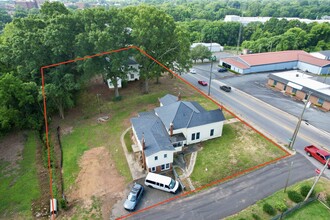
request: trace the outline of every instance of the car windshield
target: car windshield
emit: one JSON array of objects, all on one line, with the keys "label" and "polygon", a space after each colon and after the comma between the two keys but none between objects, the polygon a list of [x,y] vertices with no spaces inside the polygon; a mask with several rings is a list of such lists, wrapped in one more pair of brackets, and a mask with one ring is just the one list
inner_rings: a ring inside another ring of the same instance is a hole
[{"label": "car windshield", "polygon": [[130,194],[129,193],[128,200],[134,202],[136,199],[136,195]]},{"label": "car windshield", "polygon": [[169,185],[170,189],[173,189],[175,187],[175,183],[177,183],[172,179]]}]

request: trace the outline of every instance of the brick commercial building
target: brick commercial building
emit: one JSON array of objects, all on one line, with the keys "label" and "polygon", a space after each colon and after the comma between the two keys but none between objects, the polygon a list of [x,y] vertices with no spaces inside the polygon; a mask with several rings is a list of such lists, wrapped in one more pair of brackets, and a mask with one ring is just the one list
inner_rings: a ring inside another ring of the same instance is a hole
[{"label": "brick commercial building", "polygon": [[311,104],[320,108],[326,111],[330,111],[330,85],[313,80],[311,76],[307,74],[293,70],[294,71],[288,71],[279,73],[269,74],[268,85],[276,89],[292,96],[299,100],[306,100],[309,92],[312,92],[310,99]]}]

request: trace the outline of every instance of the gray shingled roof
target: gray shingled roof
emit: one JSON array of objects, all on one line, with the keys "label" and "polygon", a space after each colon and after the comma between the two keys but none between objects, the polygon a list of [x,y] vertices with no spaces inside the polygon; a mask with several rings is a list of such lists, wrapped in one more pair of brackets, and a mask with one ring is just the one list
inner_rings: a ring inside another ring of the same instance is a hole
[{"label": "gray shingled roof", "polygon": [[175,96],[170,94],[168,94],[163,97],[158,100],[165,106],[166,105],[168,105],[178,101],[178,97]]},{"label": "gray shingled roof", "polygon": [[141,141],[144,136],[145,142],[145,155],[148,156],[163,150],[173,151],[175,150],[170,140],[170,138],[161,120],[152,112],[143,112],[139,113],[139,117],[131,118],[131,122],[136,132],[138,139]]},{"label": "gray shingled roof", "polygon": [[200,106],[197,102],[191,102],[179,101],[168,105],[156,108],[155,111],[156,113],[163,123],[168,131],[171,123],[173,123],[174,129],[178,129],[192,127],[221,121],[225,120],[225,119],[221,110],[207,111]]}]

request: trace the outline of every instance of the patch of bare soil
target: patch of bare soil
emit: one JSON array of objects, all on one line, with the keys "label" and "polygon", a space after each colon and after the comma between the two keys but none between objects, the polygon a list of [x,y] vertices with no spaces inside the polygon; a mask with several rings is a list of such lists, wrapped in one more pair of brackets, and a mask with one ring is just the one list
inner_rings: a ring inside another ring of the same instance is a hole
[{"label": "patch of bare soil", "polygon": [[67,197],[69,202],[72,202],[81,204],[81,208],[86,210],[91,208],[91,207],[96,197],[101,201],[101,207],[102,215],[103,219],[108,219],[113,205],[120,199],[123,197],[123,193],[125,189],[125,179],[120,175],[116,169],[115,165],[111,158],[109,151],[104,147],[97,147],[99,148],[94,148],[85,152],[80,161],[80,166],[81,170],[76,180],[75,188],[73,188]]},{"label": "patch of bare soil", "polygon": [[10,164],[7,168],[8,170],[12,170],[16,169],[18,165],[18,161],[22,159],[22,152],[24,148],[24,144],[26,139],[26,137],[23,132],[12,132],[0,140],[0,160],[3,161],[9,162]]}]

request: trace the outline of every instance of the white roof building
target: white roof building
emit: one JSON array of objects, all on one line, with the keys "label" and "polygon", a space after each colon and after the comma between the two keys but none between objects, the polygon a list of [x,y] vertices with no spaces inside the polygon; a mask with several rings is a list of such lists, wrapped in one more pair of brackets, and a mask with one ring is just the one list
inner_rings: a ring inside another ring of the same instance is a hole
[{"label": "white roof building", "polygon": [[212,52],[220,52],[224,50],[224,47],[217,43],[205,43],[199,42],[201,43],[193,43],[190,48],[190,49],[194,48],[199,45],[202,45],[206,47]]}]

